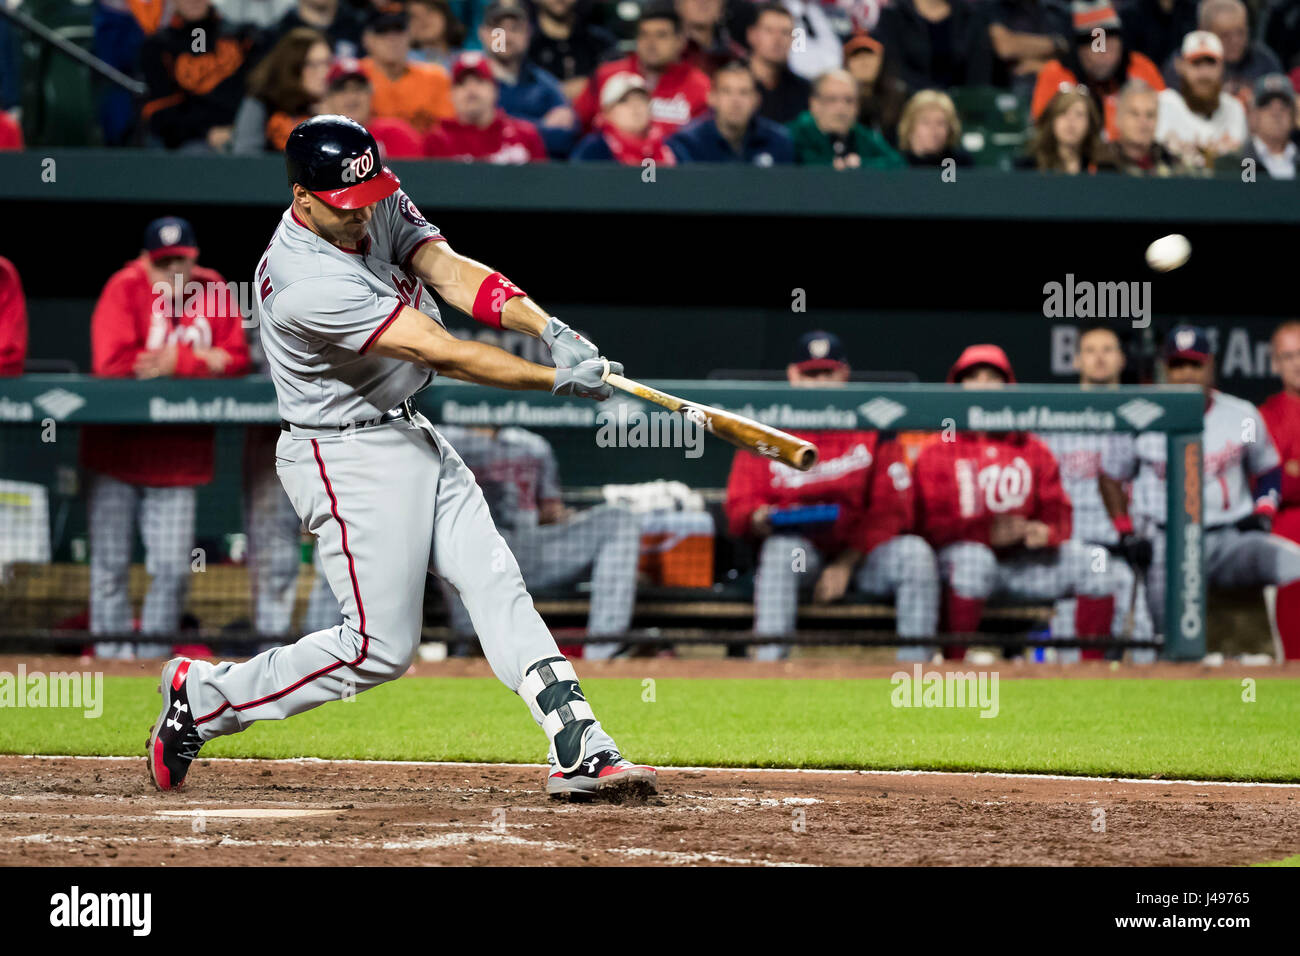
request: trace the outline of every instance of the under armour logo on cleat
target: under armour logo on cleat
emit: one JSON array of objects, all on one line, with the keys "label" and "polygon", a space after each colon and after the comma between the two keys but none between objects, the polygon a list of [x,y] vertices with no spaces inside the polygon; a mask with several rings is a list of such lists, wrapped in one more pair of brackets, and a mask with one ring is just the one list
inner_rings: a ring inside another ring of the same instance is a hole
[{"label": "under armour logo on cleat", "polygon": [[182,724],[178,718],[184,714],[188,710],[187,706],[179,701],[174,701],[173,706],[176,710],[176,716],[167,718],[166,725],[176,730],[182,730]]},{"label": "under armour logo on cleat", "polygon": [[596,766],[599,761],[599,757],[593,757],[586,763],[588,764],[587,769],[587,773],[595,773]]}]

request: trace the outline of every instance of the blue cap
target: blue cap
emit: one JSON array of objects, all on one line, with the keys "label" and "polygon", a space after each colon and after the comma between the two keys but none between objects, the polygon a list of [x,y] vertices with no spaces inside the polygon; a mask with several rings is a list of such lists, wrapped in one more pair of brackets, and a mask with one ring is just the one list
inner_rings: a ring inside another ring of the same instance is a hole
[{"label": "blue cap", "polygon": [[798,341],[792,361],[801,371],[812,371],[820,369],[847,367],[849,363],[842,343],[838,336],[829,332],[819,330],[806,333]]},{"label": "blue cap", "polygon": [[1203,363],[1210,360],[1213,354],[1207,334],[1203,328],[1189,325],[1178,325],[1169,332],[1164,342],[1164,356],[1166,360],[1177,359],[1189,360]]},{"label": "blue cap", "polygon": [[144,236],[144,248],[154,261],[164,258],[178,256],[197,257],[198,247],[193,227],[187,220],[177,217],[162,217],[151,222],[146,228]]}]

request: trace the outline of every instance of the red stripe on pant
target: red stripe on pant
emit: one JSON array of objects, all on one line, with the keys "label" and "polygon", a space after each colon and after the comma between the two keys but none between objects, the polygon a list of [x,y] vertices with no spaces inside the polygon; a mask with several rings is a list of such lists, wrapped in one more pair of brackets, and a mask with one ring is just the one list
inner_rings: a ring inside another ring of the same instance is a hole
[{"label": "red stripe on pant", "polygon": [[230,709],[241,711],[274,701],[340,667],[355,667],[364,661],[368,654],[369,637],[366,631],[364,607],[357,578],[354,559],[349,547],[347,527],[339,512],[338,502],[321,456],[318,442],[312,438],[311,443],[322,481],[331,504],[331,512],[341,529],[342,550],[347,558],[349,573],[357,606],[362,643],[359,655],[351,662],[337,661],[297,681],[288,687],[253,701],[232,705],[228,701],[209,714],[195,720],[196,725],[210,721]]}]

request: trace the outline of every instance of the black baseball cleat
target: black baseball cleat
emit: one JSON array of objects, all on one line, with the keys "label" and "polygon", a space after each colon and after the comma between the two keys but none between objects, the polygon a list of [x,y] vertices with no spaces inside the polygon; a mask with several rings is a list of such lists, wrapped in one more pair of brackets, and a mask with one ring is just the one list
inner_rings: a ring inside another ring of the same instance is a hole
[{"label": "black baseball cleat", "polygon": [[615,750],[605,750],[585,758],[575,770],[569,773],[555,772],[547,780],[547,793],[554,798],[567,798],[571,800],[589,799],[597,795],[606,796],[617,799],[629,796],[644,798],[657,792],[657,773],[653,767],[633,764]]},{"label": "black baseball cleat", "polygon": [[155,785],[163,791],[180,789],[183,784],[188,770],[203,743],[198,734],[185,688],[185,682],[192,661],[186,658],[176,658],[164,665],[159,689],[163,699],[162,711],[147,741],[147,761],[150,775]]}]

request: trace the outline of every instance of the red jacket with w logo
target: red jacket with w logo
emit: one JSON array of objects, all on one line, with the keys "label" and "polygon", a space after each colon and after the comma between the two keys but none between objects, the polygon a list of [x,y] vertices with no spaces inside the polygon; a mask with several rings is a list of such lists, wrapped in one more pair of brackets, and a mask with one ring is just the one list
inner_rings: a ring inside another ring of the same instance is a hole
[{"label": "red jacket with w logo", "polygon": [[1049,544],[1054,547],[1071,536],[1072,505],[1061,483],[1058,463],[1046,445],[1030,433],[956,432],[951,442],[938,436],[920,451],[914,469],[916,492],[916,529],[936,549],[962,540],[989,544],[989,533],[994,518],[999,515],[1018,515],[1050,526]]}]

